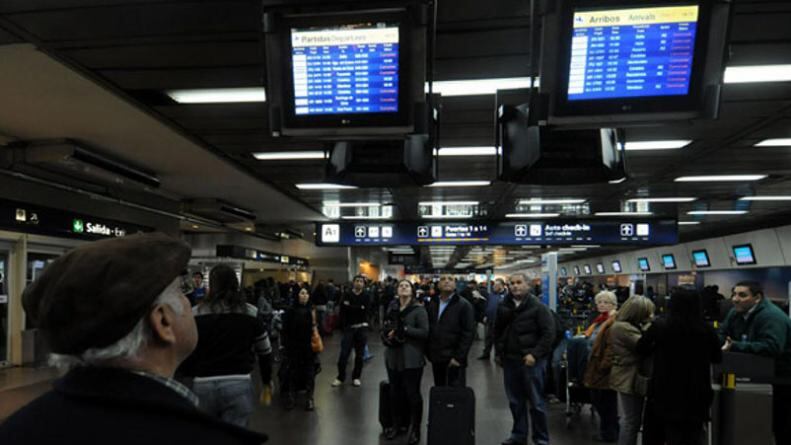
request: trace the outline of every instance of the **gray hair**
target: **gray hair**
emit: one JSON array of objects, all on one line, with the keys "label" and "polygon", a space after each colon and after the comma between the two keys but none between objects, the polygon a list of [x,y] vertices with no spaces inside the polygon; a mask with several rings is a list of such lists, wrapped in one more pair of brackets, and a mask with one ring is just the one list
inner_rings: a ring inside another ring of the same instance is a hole
[{"label": "gray hair", "polygon": [[598,303],[602,301],[610,303],[617,307],[617,303],[618,304],[616,295],[610,291],[602,291],[595,295],[595,303]]},{"label": "gray hair", "polygon": [[[127,335],[109,346],[88,349],[78,354],[49,354],[49,364],[62,369],[69,369],[80,366],[102,366],[114,361],[136,358],[142,348],[152,337],[152,333],[144,315]],[[187,309],[182,302],[180,288],[181,282],[178,278],[168,285],[156,299],[153,305],[166,305],[181,315]]]},{"label": "gray hair", "polygon": [[523,281],[528,282],[529,280],[526,273],[522,272],[517,272],[510,275],[509,279],[517,276],[521,276],[523,280]]}]

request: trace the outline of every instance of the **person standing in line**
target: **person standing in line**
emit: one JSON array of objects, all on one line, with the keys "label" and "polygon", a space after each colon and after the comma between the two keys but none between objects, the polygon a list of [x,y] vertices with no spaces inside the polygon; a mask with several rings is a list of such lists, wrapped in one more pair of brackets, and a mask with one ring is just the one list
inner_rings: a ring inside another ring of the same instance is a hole
[{"label": "person standing in line", "polygon": [[352,289],[343,296],[340,305],[340,321],[343,331],[343,335],[341,343],[341,350],[338,362],[338,375],[332,383],[333,388],[340,386],[344,383],[346,376],[346,370],[349,358],[353,349],[355,354],[354,361],[354,367],[352,372],[353,386],[357,387],[361,386],[361,377],[363,366],[364,354],[367,343],[366,331],[368,327],[367,318],[367,309],[370,305],[370,297],[365,291],[365,278],[360,275],[354,276]]},{"label": "person standing in line", "polygon": [[[418,304],[414,297],[414,288],[408,280],[402,280],[397,283],[396,291],[398,299],[391,301],[383,321],[384,328],[382,332],[385,347],[385,361],[390,387],[391,412],[395,413],[395,425],[410,424],[408,444],[413,445],[420,443],[420,433],[423,405],[423,399],[421,393],[421,383],[425,359],[425,348],[429,333],[428,315],[424,307]],[[398,428],[389,428],[385,433],[385,438],[392,441],[398,433]],[[405,407],[408,412],[400,412]]]},{"label": "person standing in line", "polygon": [[505,282],[502,278],[497,278],[494,283],[492,292],[488,295],[486,312],[484,320],[485,328],[485,346],[482,355],[477,358],[480,360],[489,360],[494,343],[494,325],[498,306],[504,299],[508,291]]},{"label": "person standing in line", "polygon": [[546,401],[544,399],[544,385],[547,361],[552,351],[552,343],[555,336],[555,326],[553,317],[547,307],[529,293],[529,283],[527,278],[522,272],[510,276],[510,293],[498,306],[495,324],[495,342],[496,360],[503,368],[504,385],[513,419],[513,425],[510,437],[501,444],[506,445],[525,445],[528,435],[528,402],[533,444],[538,445],[548,445],[550,440],[547,419]]},{"label": "person standing in line", "polygon": [[591,395],[592,403],[599,416],[599,432],[594,436],[594,440],[601,442],[614,443],[618,440],[619,429],[617,393],[611,389],[609,382],[611,367],[611,345],[609,339],[609,330],[614,322],[617,311],[617,297],[613,292],[604,290],[596,295],[595,300],[599,314],[594,320],[586,332],[593,344],[583,380],[585,386],[591,389]]},{"label": "person standing in line", "polygon": [[450,275],[443,275],[439,282],[439,297],[431,299],[427,308],[429,317],[430,331],[428,350],[428,357],[432,364],[435,386],[465,386],[467,359],[474,337],[475,321],[473,306],[465,299],[456,294],[456,279]]},{"label": "person standing in line", "polygon": [[288,387],[285,394],[280,394],[284,399],[285,409],[293,409],[295,405],[295,396],[298,384],[303,382],[307,397],[305,409],[312,412],[315,408],[314,394],[316,367],[316,353],[313,351],[311,341],[313,329],[316,324],[316,317],[310,302],[310,294],[307,288],[302,288],[298,294],[294,306],[286,311],[283,317],[283,341],[286,357],[286,365],[288,369]]},{"label": "person standing in line", "polygon": [[637,343],[641,336],[643,331],[649,327],[654,314],[654,305],[648,298],[638,295],[634,295],[625,302],[618,312],[616,320],[610,330],[610,340],[612,351],[612,365],[609,382],[611,388],[617,392],[622,413],[620,433],[618,441],[618,445],[637,445],[637,437],[641,427],[644,401],[647,390],[647,384],[650,373],[650,361],[639,356],[636,350]]}]

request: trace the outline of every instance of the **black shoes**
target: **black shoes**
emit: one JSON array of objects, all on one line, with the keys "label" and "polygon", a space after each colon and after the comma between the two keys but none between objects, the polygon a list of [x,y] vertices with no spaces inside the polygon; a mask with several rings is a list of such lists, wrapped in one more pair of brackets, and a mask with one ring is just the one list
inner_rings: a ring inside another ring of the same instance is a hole
[{"label": "black shoes", "polygon": [[308,398],[306,404],[306,408],[305,406],[306,411],[314,411],[315,407],[314,401],[312,398]]},{"label": "black shoes", "polygon": [[384,438],[387,440],[393,440],[397,435],[397,430],[394,428],[386,428],[384,431]]},{"label": "black shoes", "polygon": [[295,398],[293,396],[285,398],[284,402],[284,407],[286,410],[290,410],[294,409],[296,404],[295,402]]},{"label": "black shoes", "polygon": [[419,428],[413,428],[412,431],[409,436],[408,441],[408,445],[415,445],[419,443],[420,441],[420,432]]}]

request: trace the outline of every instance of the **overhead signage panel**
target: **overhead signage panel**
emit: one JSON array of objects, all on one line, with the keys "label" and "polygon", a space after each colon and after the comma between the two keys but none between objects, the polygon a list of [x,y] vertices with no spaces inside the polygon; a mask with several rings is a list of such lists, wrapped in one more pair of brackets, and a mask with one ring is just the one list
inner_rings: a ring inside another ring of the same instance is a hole
[{"label": "overhead signage panel", "polygon": [[678,242],[677,222],[673,220],[641,219],[617,220],[484,221],[402,222],[372,223],[368,222],[317,223],[317,245],[324,246],[438,245],[538,245],[605,244],[628,245],[653,245],[674,244]]}]

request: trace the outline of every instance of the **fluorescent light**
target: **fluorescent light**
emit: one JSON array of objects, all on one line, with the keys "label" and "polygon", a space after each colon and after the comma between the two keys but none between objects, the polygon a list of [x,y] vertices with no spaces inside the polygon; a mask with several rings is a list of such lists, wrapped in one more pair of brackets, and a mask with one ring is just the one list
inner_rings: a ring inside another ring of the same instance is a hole
[{"label": "fluorescent light", "polygon": [[698,221],[678,221],[677,225],[697,225],[701,223]]},{"label": "fluorescent light", "polygon": [[304,183],[302,184],[296,184],[296,187],[301,190],[326,190],[349,189],[354,189],[358,187],[353,186],[337,184],[323,183]]},{"label": "fluorescent light", "polygon": [[230,88],[208,89],[196,89],[168,90],[164,92],[178,103],[186,104],[209,103],[232,103],[255,102],[266,102],[266,96],[265,89],[262,87],[251,87],[247,88]]},{"label": "fluorescent light", "polygon": [[608,181],[609,184],[619,184],[627,180],[627,178],[625,177],[622,178]]},{"label": "fluorescent light", "polygon": [[374,202],[345,203],[330,201],[322,203],[324,207],[352,207],[356,208],[363,207],[381,207],[382,204]]},{"label": "fluorescent light", "polygon": [[[498,78],[467,80],[433,81],[433,92],[438,93],[445,97],[495,94],[497,90],[528,88],[530,87],[530,77],[517,77],[513,78]],[[428,84],[426,84],[425,92],[428,92]],[[537,81],[534,86],[538,85]]]},{"label": "fluorescent light", "polygon": [[472,215],[424,215],[420,218],[427,219],[466,219],[471,218],[474,216]]},{"label": "fluorescent light", "polygon": [[444,147],[439,149],[438,156],[479,156],[496,155],[497,151],[496,147]]},{"label": "fluorescent light", "polygon": [[769,175],[708,175],[704,176],[688,176],[678,177],[673,181],[678,182],[718,182],[741,181],[757,181],[765,178]]},{"label": "fluorescent light", "polygon": [[640,203],[671,203],[692,202],[698,199],[694,197],[666,197],[664,198],[636,198],[628,199],[627,202]]},{"label": "fluorescent light", "polygon": [[741,215],[749,213],[747,210],[700,210],[698,211],[690,211],[686,213],[689,215]]},{"label": "fluorescent light", "polygon": [[430,187],[474,187],[487,186],[491,185],[491,181],[438,181],[427,186]]},{"label": "fluorescent light", "polygon": [[587,201],[586,199],[530,199],[528,200],[520,200],[518,205],[550,205],[573,204],[579,204],[583,203]]},{"label": "fluorescent light", "polygon": [[572,245],[569,247],[574,248],[586,248],[584,249],[591,248],[597,248],[602,247],[599,245]]},{"label": "fluorescent light", "polygon": [[791,147],[791,138],[777,138],[773,139],[766,139],[755,144],[755,147]]},{"label": "fluorescent light", "polygon": [[273,160],[298,160],[321,159],[325,159],[326,155],[324,151],[290,151],[286,152],[257,152],[252,155],[258,160],[266,161]]},{"label": "fluorescent light", "polygon": [[726,68],[724,74],[724,83],[745,83],[772,82],[791,81],[791,65],[787,64],[779,65],[732,66]]},{"label": "fluorescent light", "polygon": [[660,140],[656,141],[643,141],[625,142],[625,150],[629,151],[652,150],[657,150],[680,149],[690,144],[693,140]]},{"label": "fluorescent light", "polygon": [[649,216],[654,214],[651,212],[627,212],[623,211],[621,212],[596,212],[594,216]]},{"label": "fluorescent light", "polygon": [[355,220],[381,220],[388,219],[391,217],[389,216],[356,216],[349,215],[345,216],[341,216],[342,219]]},{"label": "fluorescent light", "polygon": [[477,201],[425,201],[423,202],[419,202],[419,206],[432,206],[436,205],[447,206],[476,206],[480,203]]},{"label": "fluorescent light", "polygon": [[777,195],[775,196],[746,196],[738,199],[741,201],[791,201],[791,196],[787,195]]},{"label": "fluorescent light", "polygon": [[505,215],[506,218],[551,218],[558,217],[561,213],[510,213]]}]

